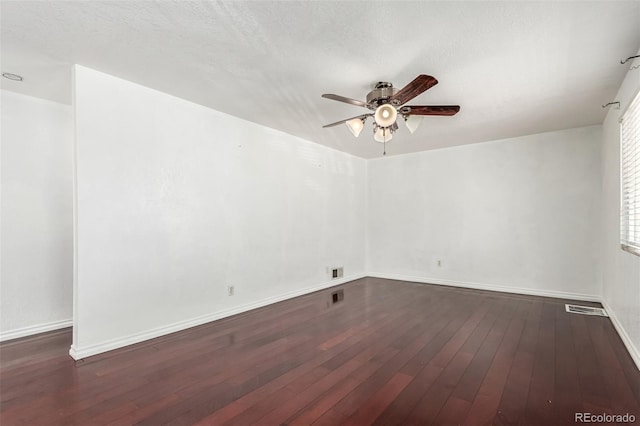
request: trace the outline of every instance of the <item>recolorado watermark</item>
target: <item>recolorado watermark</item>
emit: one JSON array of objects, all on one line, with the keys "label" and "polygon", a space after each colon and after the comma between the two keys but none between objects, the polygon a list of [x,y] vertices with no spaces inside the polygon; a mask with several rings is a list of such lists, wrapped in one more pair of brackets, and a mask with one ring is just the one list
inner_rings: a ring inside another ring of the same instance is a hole
[{"label": "recolorado watermark", "polygon": [[575,414],[574,421],[577,423],[635,423],[636,418],[634,414],[627,413],[623,414],[597,414],[586,412],[578,413],[577,411]]}]

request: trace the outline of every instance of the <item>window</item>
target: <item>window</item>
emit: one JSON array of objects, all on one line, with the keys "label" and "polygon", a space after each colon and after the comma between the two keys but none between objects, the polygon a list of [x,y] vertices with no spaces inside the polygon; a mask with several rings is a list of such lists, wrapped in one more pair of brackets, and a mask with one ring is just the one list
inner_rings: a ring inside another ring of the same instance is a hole
[{"label": "window", "polygon": [[621,244],[623,249],[640,256],[640,92],[622,116],[620,133],[621,137]]}]

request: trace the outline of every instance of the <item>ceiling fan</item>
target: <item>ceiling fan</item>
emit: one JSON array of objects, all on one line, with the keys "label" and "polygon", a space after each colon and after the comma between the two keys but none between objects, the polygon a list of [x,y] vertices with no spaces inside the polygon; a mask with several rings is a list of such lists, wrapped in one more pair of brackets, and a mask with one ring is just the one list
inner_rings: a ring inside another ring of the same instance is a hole
[{"label": "ceiling fan", "polygon": [[396,120],[398,115],[402,116],[411,133],[415,131],[420,123],[423,116],[453,116],[461,109],[459,105],[403,105],[409,101],[438,83],[437,79],[428,75],[421,74],[403,88],[399,90],[388,82],[378,82],[372,91],[367,94],[365,102],[333,94],[323,94],[322,97],[370,109],[375,112],[360,115],[323,126],[324,129],[345,123],[354,136],[358,137],[368,117],[374,117],[373,125],[374,139],[379,142],[385,143],[391,140],[398,127]]}]

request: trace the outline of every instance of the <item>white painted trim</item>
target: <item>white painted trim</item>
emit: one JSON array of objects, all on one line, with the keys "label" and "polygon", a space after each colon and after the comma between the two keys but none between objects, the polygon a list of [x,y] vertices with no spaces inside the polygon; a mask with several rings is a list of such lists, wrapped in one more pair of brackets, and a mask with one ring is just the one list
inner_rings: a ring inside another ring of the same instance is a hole
[{"label": "white painted trim", "polygon": [[6,341],[29,336],[37,334],[61,329],[73,326],[73,321],[69,319],[67,320],[57,321],[41,324],[21,328],[0,333],[0,341]]},{"label": "white painted trim", "polygon": [[77,160],[78,156],[77,135],[77,118],[78,112],[76,86],[77,65],[72,65],[72,109],[73,131],[73,150],[72,167],[73,171],[72,180],[72,201],[73,239],[72,290],[72,305],[73,319],[72,342],[76,342],[78,338],[78,297],[79,293],[78,286],[78,172],[78,167]]},{"label": "white painted trim", "polygon": [[636,348],[626,331],[622,324],[618,319],[614,311],[604,298],[600,301],[607,312],[612,323],[614,327],[634,362],[639,371],[640,369],[640,350]]},{"label": "white painted trim", "polygon": [[394,274],[372,272],[368,274],[371,277],[398,280],[423,283],[475,289],[492,291],[557,298],[586,301],[601,302],[602,300],[600,296],[587,294],[562,292],[547,290],[533,289],[518,287],[503,286],[490,284],[470,282],[457,281],[434,278],[409,276]]},{"label": "white painted trim", "polygon": [[358,279],[368,276],[364,273],[329,281],[313,286],[271,297],[265,299],[222,311],[215,312],[187,320],[178,322],[154,329],[101,343],[79,348],[74,345],[70,347],[69,354],[73,359],[77,360],[151,339],[200,325],[227,317],[245,312],[292,298],[305,295],[349,282]]},{"label": "white painted trim", "polygon": [[[82,348],[76,348],[72,345],[69,351],[70,356],[76,360],[144,341],[234,315],[262,307],[292,298],[304,295],[366,277],[380,278],[457,287],[530,295],[597,302],[602,303],[608,314],[616,330],[639,370],[640,368],[640,352],[633,344],[631,340],[609,305],[603,299],[596,295],[572,293],[475,283],[383,273],[368,273],[355,275],[340,279],[328,281],[318,285],[272,297],[224,311],[220,311],[129,336]],[[60,324],[56,327],[45,328],[50,325],[30,327],[2,334],[1,341],[71,326],[73,321],[69,320],[49,325]]]}]

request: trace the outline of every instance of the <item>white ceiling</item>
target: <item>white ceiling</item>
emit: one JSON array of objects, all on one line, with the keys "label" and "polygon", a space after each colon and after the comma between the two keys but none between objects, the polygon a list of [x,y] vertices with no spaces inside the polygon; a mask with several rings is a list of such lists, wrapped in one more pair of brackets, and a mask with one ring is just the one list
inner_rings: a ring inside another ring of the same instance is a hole
[{"label": "white ceiling", "polygon": [[389,81],[400,88],[421,73],[435,76],[440,83],[409,103],[418,105],[459,104],[462,110],[455,117],[426,117],[414,136],[402,124],[386,151],[391,155],[601,123],[606,112],[600,105],[612,100],[629,65],[620,65],[620,60],[637,53],[640,46],[640,1],[559,2],[309,1],[194,1],[49,1],[1,1],[1,71],[23,75],[22,84],[2,79],[2,88],[65,103],[71,103],[71,66],[76,62],[281,131],[365,158],[381,157],[382,147],[366,129],[356,140],[344,125],[322,130],[322,125],[364,113],[366,109],[321,98],[322,93],[332,93],[363,100],[376,81]]}]

